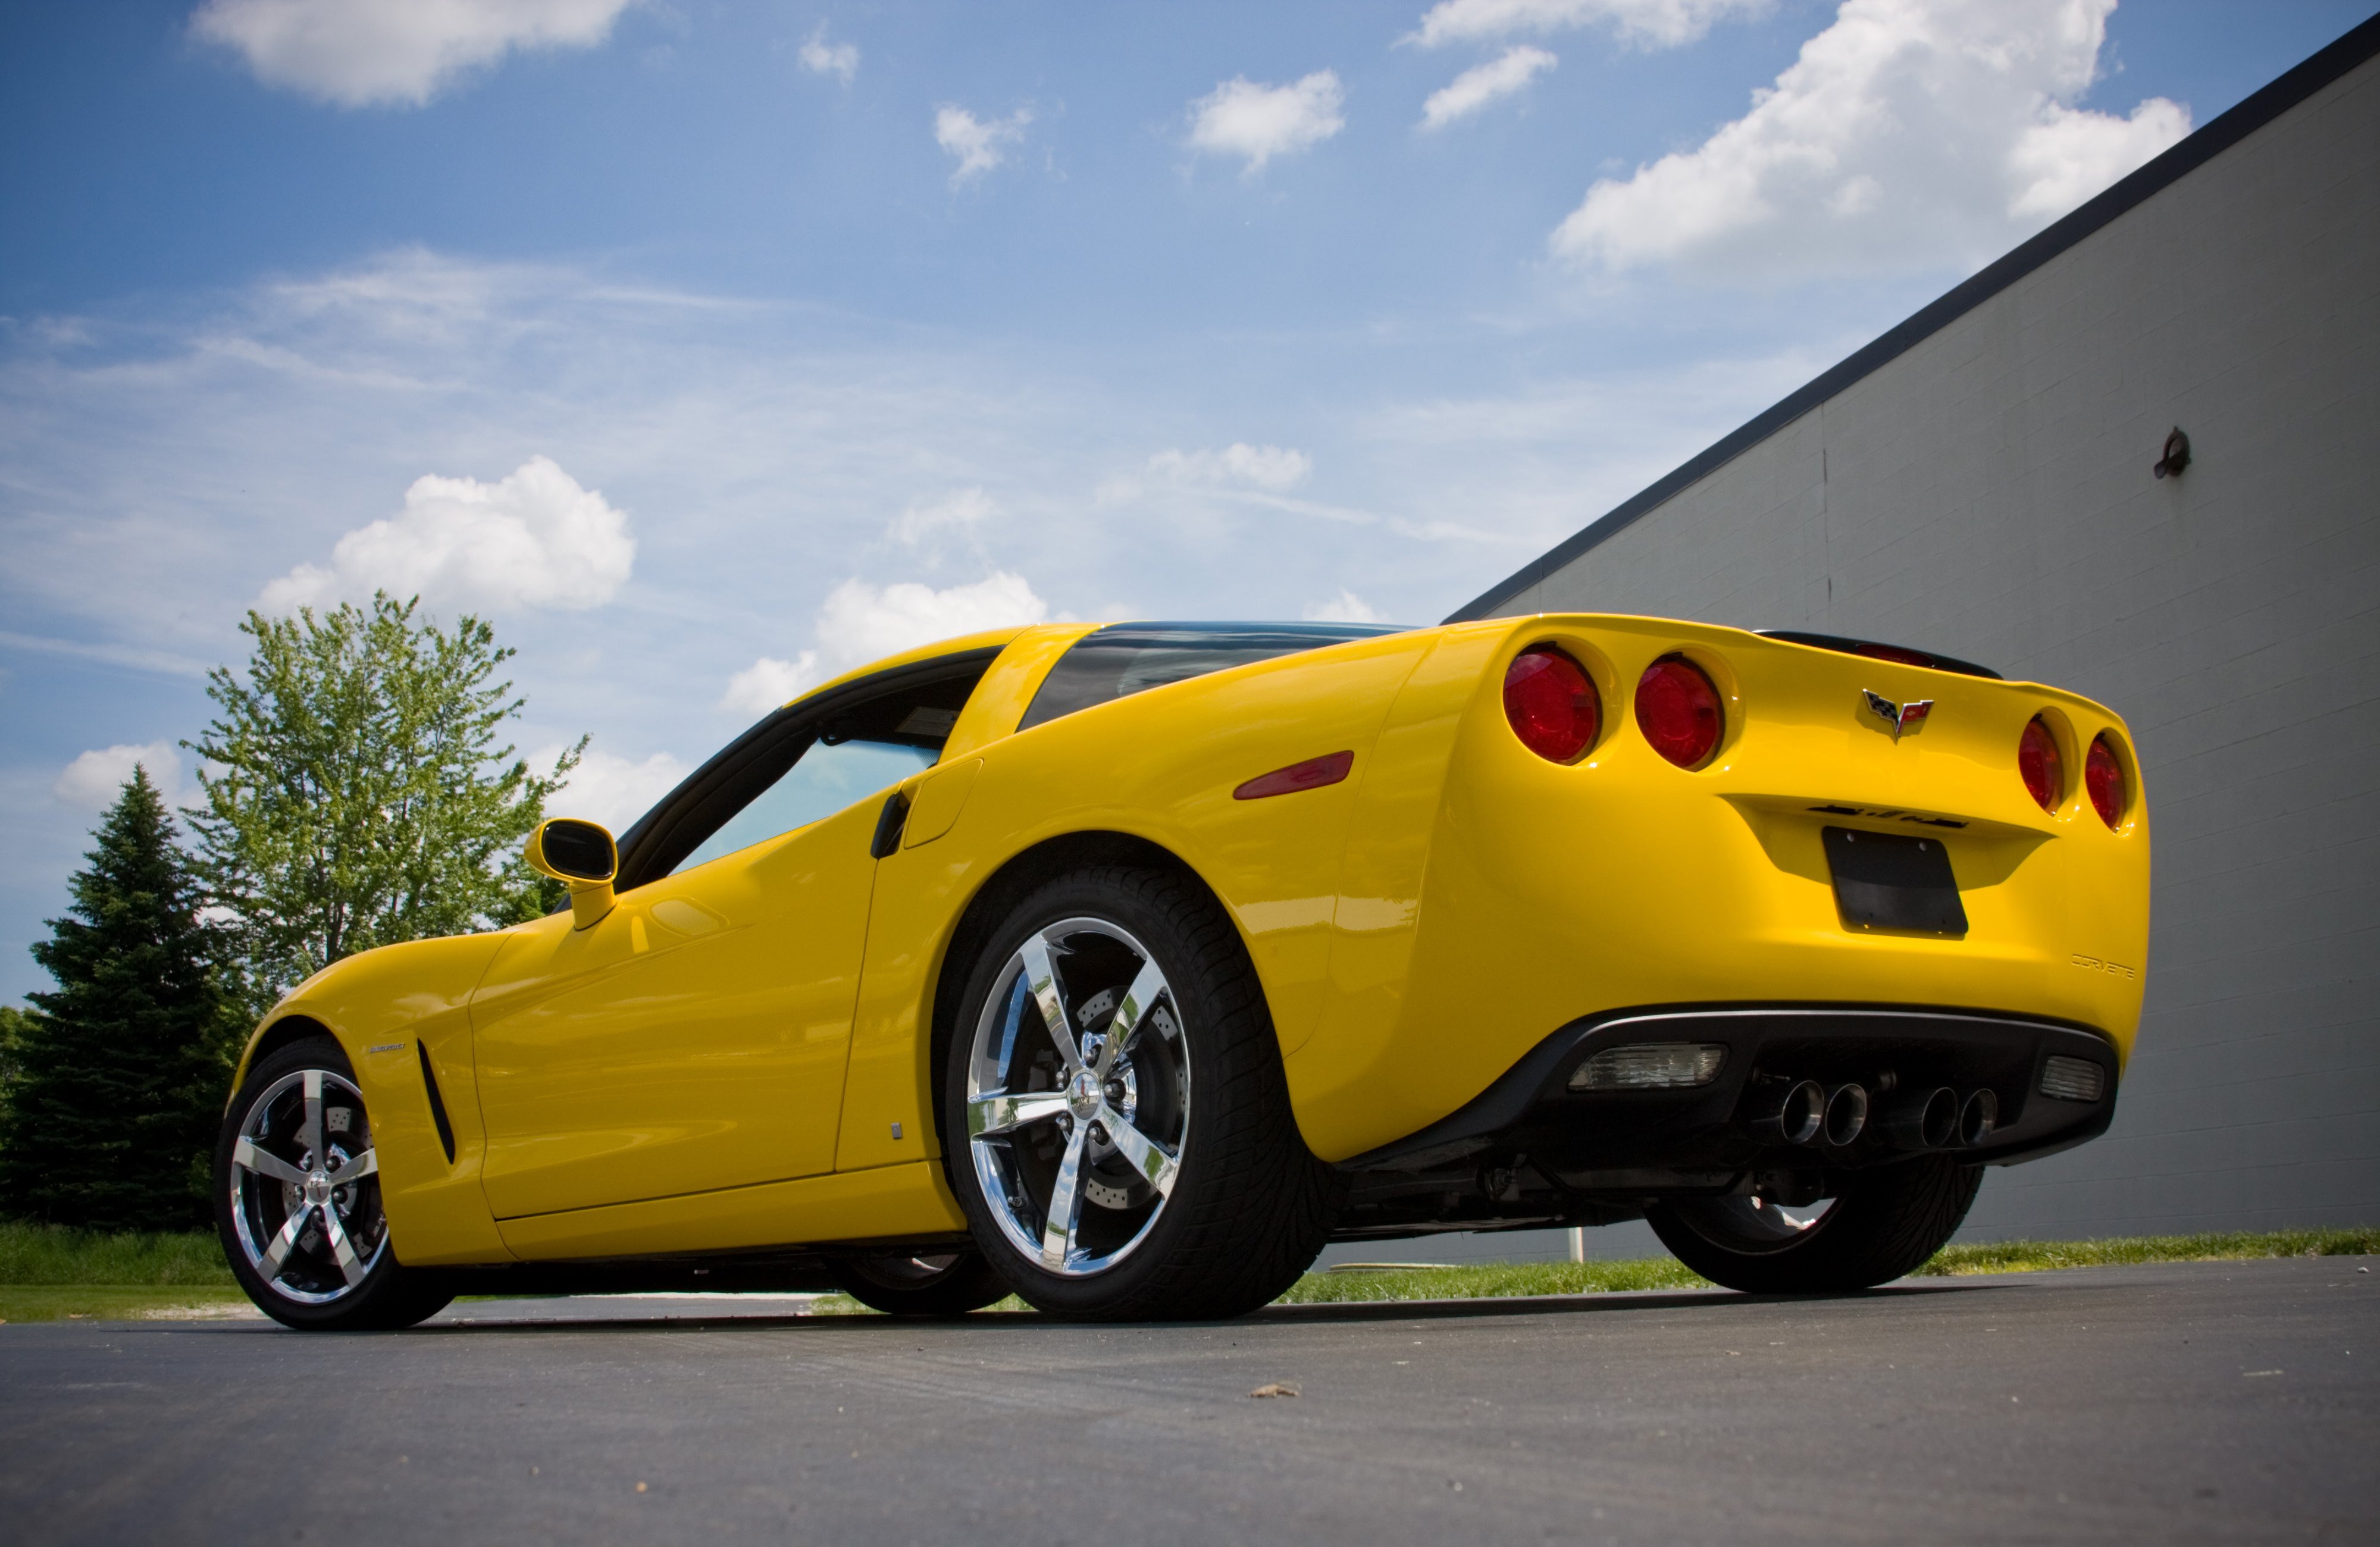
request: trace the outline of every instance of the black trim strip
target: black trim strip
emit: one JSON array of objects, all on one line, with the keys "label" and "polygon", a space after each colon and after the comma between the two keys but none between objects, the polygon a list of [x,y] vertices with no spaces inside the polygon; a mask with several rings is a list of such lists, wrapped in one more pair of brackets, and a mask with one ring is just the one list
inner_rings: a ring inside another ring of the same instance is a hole
[{"label": "black trim strip", "polygon": [[449,1165],[455,1162],[456,1145],[450,1121],[426,1044],[417,1038],[416,1041],[431,1112],[437,1133]]},{"label": "black trim strip", "polygon": [[2344,76],[2380,54],[2380,16],[2375,14],[2106,190],[2000,258],[1767,409],[1444,618],[1450,624],[1492,617],[1497,608],[1614,535],[1793,420],[1832,398]]}]

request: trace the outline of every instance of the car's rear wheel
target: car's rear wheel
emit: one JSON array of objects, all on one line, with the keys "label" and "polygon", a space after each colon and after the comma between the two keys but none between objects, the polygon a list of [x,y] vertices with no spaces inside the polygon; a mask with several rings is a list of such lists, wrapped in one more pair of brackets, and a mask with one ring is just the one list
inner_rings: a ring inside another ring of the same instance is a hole
[{"label": "car's rear wheel", "polygon": [[902,1317],[938,1318],[959,1316],[993,1304],[1013,1292],[979,1254],[968,1250],[944,1253],[883,1254],[840,1259],[829,1266],[837,1283],[850,1297],[880,1312]]},{"label": "car's rear wheel", "polygon": [[1136,869],[1095,869],[1058,880],[1031,894],[998,927],[972,968],[951,1040],[943,1101],[951,1179],[988,1261],[1026,1300],[1046,1312],[1102,1320],[1209,1318],[1235,1315],[1263,1305],[1296,1281],[1324,1244],[1330,1218],[1330,1175],[1297,1134],[1264,994],[1231,920],[1204,891],[1179,875]]},{"label": "car's rear wheel", "polygon": [[1874,1286],[1904,1275],[1927,1261],[1955,1233],[1977,1193],[1983,1169],[1937,1153],[1868,1171],[1846,1174],[1833,1197],[1815,1208],[1788,1208],[1756,1198],[1670,1199],[1647,1211],[1647,1219],[1665,1245],[1689,1268],[1719,1285],[1754,1293],[1844,1292]]},{"label": "car's rear wheel", "polygon": [[433,1277],[402,1267],[391,1246],[370,1117],[344,1051],[329,1037],[311,1037],[287,1044],[257,1063],[233,1102],[220,1134],[212,1178],[219,1235],[235,1276],[258,1307],[285,1324],[305,1330],[389,1330],[412,1325],[440,1310],[453,1297]]}]

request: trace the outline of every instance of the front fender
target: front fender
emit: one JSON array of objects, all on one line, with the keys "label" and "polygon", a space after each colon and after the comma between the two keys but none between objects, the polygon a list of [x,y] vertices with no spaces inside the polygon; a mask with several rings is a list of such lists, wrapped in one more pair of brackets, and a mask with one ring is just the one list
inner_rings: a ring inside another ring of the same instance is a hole
[{"label": "front fender", "polygon": [[[415,942],[381,948],[342,960],[310,979],[276,1005],[244,1048],[234,1085],[243,1082],[260,1050],[285,1041],[298,1024],[319,1025],[338,1041],[354,1070],[370,1115],[383,1200],[398,1258],[411,1266],[509,1261],[480,1183],[485,1146],[477,1091],[468,1000],[502,946],[502,933],[484,933]],[[429,1083],[435,1079],[455,1143],[451,1161],[432,1114]]]}]

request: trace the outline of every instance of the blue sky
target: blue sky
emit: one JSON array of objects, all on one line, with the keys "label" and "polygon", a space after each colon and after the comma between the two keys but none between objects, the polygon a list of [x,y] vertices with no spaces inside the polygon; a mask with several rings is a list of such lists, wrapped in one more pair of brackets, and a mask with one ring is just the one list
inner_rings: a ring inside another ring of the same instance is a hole
[{"label": "blue sky", "polygon": [[441,615],[479,609],[516,646],[526,750],[596,737],[571,808],[618,823],[770,701],[873,652],[982,623],[1044,616],[1366,616],[1430,622],[2363,18],[2370,4],[2055,0],[1449,0],[1449,4],[1131,6],[739,4],[666,0],[227,0],[54,5],[0,7],[0,999],[45,984],[28,956],[112,785],[137,760],[187,791],[207,666],[238,660],[244,610],[418,589]]}]

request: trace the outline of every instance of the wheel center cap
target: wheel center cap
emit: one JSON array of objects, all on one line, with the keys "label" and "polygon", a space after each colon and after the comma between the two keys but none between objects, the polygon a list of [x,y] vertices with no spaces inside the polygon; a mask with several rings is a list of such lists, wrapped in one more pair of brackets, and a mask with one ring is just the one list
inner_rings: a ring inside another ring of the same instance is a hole
[{"label": "wheel center cap", "polygon": [[1101,1104],[1101,1093],[1099,1080],[1091,1070],[1085,1068],[1076,1071],[1068,1083],[1066,1096],[1068,1107],[1076,1118],[1087,1121],[1097,1114]]},{"label": "wheel center cap", "polygon": [[304,1186],[304,1194],[309,1205],[318,1205],[329,1202],[333,1190],[327,1172],[318,1170],[310,1175]]}]

